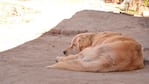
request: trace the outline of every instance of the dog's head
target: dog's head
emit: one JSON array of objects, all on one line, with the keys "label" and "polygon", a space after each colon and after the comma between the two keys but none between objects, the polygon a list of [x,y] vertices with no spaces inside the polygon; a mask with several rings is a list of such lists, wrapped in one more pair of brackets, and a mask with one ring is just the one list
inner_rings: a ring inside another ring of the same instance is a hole
[{"label": "dog's head", "polygon": [[92,45],[92,38],[93,34],[91,33],[81,33],[83,34],[79,34],[74,37],[71,42],[68,48],[67,48],[62,52],[66,55],[74,54],[78,53],[84,49]]}]

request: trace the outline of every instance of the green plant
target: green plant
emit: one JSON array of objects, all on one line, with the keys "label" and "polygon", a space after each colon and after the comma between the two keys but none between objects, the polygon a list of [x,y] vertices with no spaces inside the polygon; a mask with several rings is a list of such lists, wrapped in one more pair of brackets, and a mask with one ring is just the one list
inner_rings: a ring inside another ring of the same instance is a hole
[{"label": "green plant", "polygon": [[149,7],[149,0],[144,0],[144,5]]}]

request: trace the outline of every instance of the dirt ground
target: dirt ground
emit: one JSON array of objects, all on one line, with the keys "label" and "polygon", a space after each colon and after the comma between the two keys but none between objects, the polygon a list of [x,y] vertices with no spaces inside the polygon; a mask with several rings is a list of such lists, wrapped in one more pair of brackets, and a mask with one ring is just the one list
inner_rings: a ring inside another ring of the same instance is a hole
[{"label": "dirt ground", "polygon": [[[55,27],[50,31],[44,34],[40,37],[32,41],[25,43],[22,45],[4,52],[0,52],[0,84],[148,84],[149,80],[148,81],[149,75],[149,38],[148,40],[149,32],[149,18],[137,17],[121,14],[117,14],[104,12],[88,10],[86,10],[78,12],[69,19],[66,19],[61,22]],[[143,69],[125,72],[115,72],[103,73],[81,72],[69,71],[65,70],[51,69],[47,69],[46,66],[55,63],[55,57],[58,56],[63,55],[62,53],[63,49],[67,46],[74,35],[81,32],[97,32],[106,31],[111,31],[120,32],[124,34],[129,35],[134,38],[143,45],[143,53],[145,61],[145,68]]]}]

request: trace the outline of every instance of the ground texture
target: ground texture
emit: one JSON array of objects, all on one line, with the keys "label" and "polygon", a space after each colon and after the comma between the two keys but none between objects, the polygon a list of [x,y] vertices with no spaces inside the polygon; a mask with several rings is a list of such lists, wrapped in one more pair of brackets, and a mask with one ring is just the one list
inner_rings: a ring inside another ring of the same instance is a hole
[{"label": "ground texture", "polygon": [[[32,41],[26,43],[13,49],[3,52],[0,53],[0,84],[148,84],[149,80],[148,81],[149,75],[149,38],[148,40],[149,32],[149,18],[142,18],[130,16],[122,14],[118,14],[102,12],[99,11],[85,10],[83,11],[78,12],[69,19],[66,19],[61,22],[54,28],[51,31],[47,32],[40,37]],[[110,31],[121,32],[121,33],[129,35],[134,38],[139,42],[142,44],[143,49],[143,53],[145,61],[145,68],[143,69],[125,72],[116,72],[102,73],[80,72],[71,71],[54,69],[47,69],[46,66],[55,63],[55,57],[58,56],[63,55],[62,53],[63,49],[67,46],[74,35],[81,32],[97,32],[106,31]]]}]

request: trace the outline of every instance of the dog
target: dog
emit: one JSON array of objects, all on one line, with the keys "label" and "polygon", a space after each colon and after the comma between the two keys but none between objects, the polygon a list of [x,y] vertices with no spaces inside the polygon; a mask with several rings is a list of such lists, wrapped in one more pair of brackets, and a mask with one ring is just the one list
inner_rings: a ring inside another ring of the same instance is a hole
[{"label": "dog", "polygon": [[[92,72],[103,72],[122,71],[128,71],[133,70],[140,69],[144,67],[144,64],[143,59],[141,46],[137,41],[130,37],[116,32],[97,32],[93,33],[82,33],[75,36],[74,37],[71,42],[69,46],[62,52],[67,56],[60,56],[56,58],[57,62],[58,63],[48,66],[49,68],[53,68],[69,70],[77,71]],[[77,54],[75,54],[71,52],[75,52]]]}]

